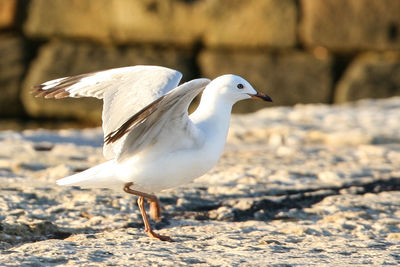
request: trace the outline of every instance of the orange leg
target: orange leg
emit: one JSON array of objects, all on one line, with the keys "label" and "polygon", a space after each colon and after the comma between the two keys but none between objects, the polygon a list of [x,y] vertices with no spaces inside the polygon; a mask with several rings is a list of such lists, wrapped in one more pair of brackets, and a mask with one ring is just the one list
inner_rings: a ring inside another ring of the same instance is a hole
[{"label": "orange leg", "polygon": [[160,222],[161,220],[161,206],[159,202],[158,198],[154,198],[156,199],[154,201],[150,200],[150,215],[151,219],[152,219],[156,222]]},{"label": "orange leg", "polygon": [[152,218],[159,221],[160,219],[160,215],[161,211],[159,202],[156,196],[142,192],[130,189],[130,186],[134,183],[129,183],[125,184],[124,188],[123,188],[126,193],[128,193],[139,196],[138,200],[137,202],[144,222],[145,228],[145,232],[151,237],[159,239],[163,241],[171,241],[171,237],[167,236],[160,235],[154,232],[151,227],[145,210],[144,203],[144,198],[148,199],[150,202],[150,214]]}]

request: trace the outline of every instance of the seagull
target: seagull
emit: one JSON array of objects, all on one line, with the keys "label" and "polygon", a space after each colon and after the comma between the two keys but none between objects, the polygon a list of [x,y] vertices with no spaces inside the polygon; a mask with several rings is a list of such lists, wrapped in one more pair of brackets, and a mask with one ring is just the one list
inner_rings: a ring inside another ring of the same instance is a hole
[{"label": "seagull", "polygon": [[[103,99],[102,124],[104,135],[103,155],[107,161],[79,173],[57,180],[56,184],[64,186],[78,186],[88,188],[117,188],[138,197],[137,203],[141,213],[147,235],[163,241],[171,241],[171,237],[158,234],[152,230],[144,205],[145,198],[150,204],[150,217],[155,221],[161,221],[161,205],[155,193],[190,182],[206,173],[216,165],[223,151],[228,133],[232,107],[237,101],[253,98],[271,102],[271,98],[263,93],[257,91],[243,78],[230,74],[221,76],[211,81],[204,78],[195,79],[179,85],[182,75],[179,71],[159,66],[137,65],[55,79],[35,86],[32,92],[36,97],[53,98],[58,99],[68,97],[92,97]],[[198,108],[190,116],[188,110],[190,103],[203,90]]]}]

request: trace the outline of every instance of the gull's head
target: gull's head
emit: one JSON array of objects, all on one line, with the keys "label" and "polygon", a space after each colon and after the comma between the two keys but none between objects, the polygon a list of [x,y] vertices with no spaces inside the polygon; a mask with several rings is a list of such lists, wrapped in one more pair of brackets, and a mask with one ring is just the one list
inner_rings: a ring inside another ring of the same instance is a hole
[{"label": "gull's head", "polygon": [[228,74],[219,77],[210,82],[205,91],[205,92],[213,94],[217,96],[217,97],[221,97],[229,101],[233,104],[241,100],[252,98],[254,98],[266,101],[272,102],[271,98],[263,93],[256,91],[251,85],[251,84],[241,77],[236,75]]}]

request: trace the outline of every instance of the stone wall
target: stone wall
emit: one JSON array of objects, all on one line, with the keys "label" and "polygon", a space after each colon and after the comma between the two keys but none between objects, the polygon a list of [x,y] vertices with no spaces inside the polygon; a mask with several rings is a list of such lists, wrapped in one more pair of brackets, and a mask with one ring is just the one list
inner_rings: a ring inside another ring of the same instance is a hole
[{"label": "stone wall", "polygon": [[[400,1],[396,0],[146,0],[30,0],[0,0],[0,117],[51,118],[75,118],[98,123],[101,106],[100,102],[90,99],[52,101],[32,98],[29,93],[32,86],[50,79],[108,68],[140,64],[155,64],[179,69],[184,75],[184,80],[200,77],[213,78],[221,74],[234,73],[243,76],[257,88],[271,95],[275,105],[292,105],[298,103],[339,103],[365,98],[382,98],[400,94]],[[264,106],[244,101],[235,107],[236,112],[249,112]]]}]

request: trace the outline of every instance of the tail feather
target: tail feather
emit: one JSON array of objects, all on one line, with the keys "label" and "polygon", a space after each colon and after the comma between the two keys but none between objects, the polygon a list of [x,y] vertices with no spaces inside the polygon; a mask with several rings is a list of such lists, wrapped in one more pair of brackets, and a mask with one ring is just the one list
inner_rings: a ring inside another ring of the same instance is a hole
[{"label": "tail feather", "polygon": [[56,183],[61,186],[76,186],[96,188],[108,187],[113,182],[112,178],[114,174],[113,172],[115,164],[115,161],[111,160],[95,166],[84,171],[64,178],[57,180]]}]

